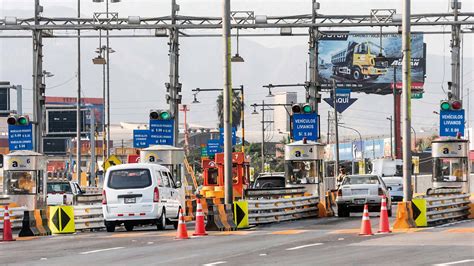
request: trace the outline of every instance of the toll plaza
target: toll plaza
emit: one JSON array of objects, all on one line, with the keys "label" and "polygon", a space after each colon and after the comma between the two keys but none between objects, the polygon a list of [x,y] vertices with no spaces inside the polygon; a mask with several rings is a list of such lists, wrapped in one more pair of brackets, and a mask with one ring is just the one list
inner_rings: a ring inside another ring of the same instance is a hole
[{"label": "toll plaza", "polygon": [[12,202],[19,206],[26,207],[27,210],[32,211],[36,209],[42,209],[46,207],[47,180],[46,163],[44,156],[42,154],[31,151],[18,150],[10,153],[4,156],[4,167],[3,194],[9,197]]}]

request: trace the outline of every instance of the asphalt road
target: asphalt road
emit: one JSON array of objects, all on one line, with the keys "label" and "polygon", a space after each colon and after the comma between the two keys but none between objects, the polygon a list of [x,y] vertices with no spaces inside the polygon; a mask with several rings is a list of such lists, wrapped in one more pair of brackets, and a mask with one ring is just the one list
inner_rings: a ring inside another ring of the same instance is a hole
[{"label": "asphalt road", "polygon": [[[309,219],[258,227],[253,229],[234,232],[209,232],[210,236],[180,240],[174,240],[175,232],[170,226],[166,231],[156,231],[149,227],[140,228],[132,232],[125,232],[123,228],[114,233],[100,232],[79,233],[72,235],[60,235],[20,240],[13,242],[0,242],[0,264],[25,265],[57,265],[61,264],[76,265],[158,265],[313,265],[319,264],[330,265],[378,265],[382,264],[397,265],[432,265],[436,264],[455,265],[474,265],[474,224],[473,220],[442,227],[419,229],[382,235],[368,236],[359,236],[360,217],[340,218],[339,217]],[[374,233],[378,226],[378,217],[371,217]]]}]

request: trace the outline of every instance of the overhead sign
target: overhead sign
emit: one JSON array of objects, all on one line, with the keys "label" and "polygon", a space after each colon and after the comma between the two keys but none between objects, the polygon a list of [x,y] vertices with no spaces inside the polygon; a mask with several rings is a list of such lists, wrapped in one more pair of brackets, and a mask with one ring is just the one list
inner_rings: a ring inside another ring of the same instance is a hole
[{"label": "overhead sign", "polygon": [[50,216],[49,219],[49,226],[53,234],[66,233],[75,233],[74,210],[72,206],[50,206],[49,209]]},{"label": "overhead sign", "polygon": [[149,146],[149,139],[150,131],[148,130],[143,130],[135,129],[133,132],[133,147],[136,148],[145,148]]},{"label": "overhead sign", "polygon": [[149,145],[173,145],[174,135],[174,120],[150,120],[150,126]]},{"label": "overhead sign", "polygon": [[411,99],[422,99],[423,97],[423,92],[416,92],[411,94]]},{"label": "overhead sign", "polygon": [[[321,86],[326,89],[333,86],[334,79],[337,87],[344,87],[351,88],[353,92],[360,92],[380,94],[389,94],[393,93],[393,87],[394,73],[397,81],[396,86],[401,88],[402,58],[402,43],[401,34],[392,33],[388,34],[382,34],[382,40],[379,32],[370,32],[326,31],[318,37],[318,50],[319,58],[318,67]],[[412,89],[419,91],[423,89],[426,69],[425,63],[426,49],[423,38],[423,34],[419,33],[411,33],[411,69]]]},{"label": "overhead sign", "polygon": [[214,140],[208,140],[207,145],[207,155],[211,157],[214,156],[215,156],[216,153],[218,153],[222,152],[220,142],[220,140],[216,140],[212,139]]},{"label": "overhead sign", "polygon": [[[94,109],[94,123],[95,121],[97,131],[102,131],[102,127],[104,123],[105,118],[104,109],[104,98],[95,98],[81,97],[81,107],[90,110]],[[67,107],[76,108],[77,104],[77,97],[65,97],[45,96],[46,109],[59,106]],[[84,114],[85,124],[90,126],[92,120],[90,115],[91,111]]]},{"label": "overhead sign", "polygon": [[[224,146],[224,129],[222,128],[219,129],[220,133],[220,145],[223,146]],[[232,130],[232,145],[236,145],[236,128],[233,127]]]},{"label": "overhead sign", "polygon": [[32,125],[31,123],[27,125],[9,125],[8,128],[8,133],[9,149],[10,151],[19,150],[33,150],[33,140]]},{"label": "overhead sign", "polygon": [[[355,98],[351,98],[351,89],[345,89],[340,88],[342,89],[336,89],[336,111],[340,113],[344,111],[354,103],[357,99]],[[332,98],[325,98],[324,101],[326,101],[330,106],[334,108],[334,96],[330,97]]]},{"label": "overhead sign", "polygon": [[104,163],[104,165],[103,167],[105,172],[110,167],[122,164],[121,160],[116,156],[115,155],[111,155]]},{"label": "overhead sign", "polygon": [[318,117],[316,113],[309,113],[305,114],[293,114],[292,118],[293,120],[293,128],[292,132],[293,138],[296,141],[303,140],[301,139],[305,138],[312,141],[317,141],[318,137]]},{"label": "overhead sign", "polygon": [[440,110],[440,136],[449,137],[447,136],[455,137],[459,132],[464,137],[464,133],[465,123],[464,125],[465,117],[465,110]]},{"label": "overhead sign", "polygon": [[[61,107],[60,109],[51,107],[46,107],[46,133],[51,136],[55,135],[75,137],[77,133],[77,111],[75,108],[71,108]],[[90,130],[90,125],[87,125],[86,122],[88,116],[90,117],[89,111],[85,109],[81,109],[81,134],[88,134]]]}]

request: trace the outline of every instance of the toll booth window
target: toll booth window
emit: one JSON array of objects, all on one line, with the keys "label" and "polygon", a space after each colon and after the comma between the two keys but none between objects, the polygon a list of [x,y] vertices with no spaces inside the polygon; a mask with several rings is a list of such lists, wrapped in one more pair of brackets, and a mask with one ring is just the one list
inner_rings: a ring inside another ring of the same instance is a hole
[{"label": "toll booth window", "polygon": [[439,182],[466,182],[468,173],[467,162],[467,158],[436,158],[433,166],[434,168],[434,181]]},{"label": "toll booth window", "polygon": [[211,185],[217,185],[218,183],[218,169],[216,168],[209,168],[208,170],[207,168],[208,174],[208,184]]},{"label": "toll booth window", "polygon": [[289,164],[288,168],[289,172],[289,183],[294,184],[312,184],[316,183],[317,179],[316,180],[317,174],[317,167],[315,161],[294,161]]},{"label": "toll booth window", "polygon": [[34,171],[13,171],[8,173],[6,180],[6,186],[8,193],[15,194],[36,194],[36,190],[37,186],[36,176]]}]

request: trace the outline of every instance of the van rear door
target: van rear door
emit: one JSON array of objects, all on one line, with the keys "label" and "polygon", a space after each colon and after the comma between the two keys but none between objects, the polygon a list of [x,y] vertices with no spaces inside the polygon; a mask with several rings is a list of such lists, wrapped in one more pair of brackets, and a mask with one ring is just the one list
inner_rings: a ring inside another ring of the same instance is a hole
[{"label": "van rear door", "polygon": [[122,169],[120,170],[114,170],[109,173],[107,184],[107,204],[110,208],[110,211],[114,213],[124,213],[147,212],[151,211],[153,207],[153,184],[151,174],[149,169]]}]

